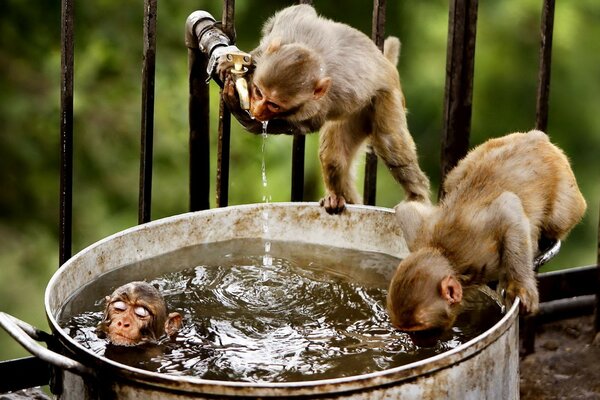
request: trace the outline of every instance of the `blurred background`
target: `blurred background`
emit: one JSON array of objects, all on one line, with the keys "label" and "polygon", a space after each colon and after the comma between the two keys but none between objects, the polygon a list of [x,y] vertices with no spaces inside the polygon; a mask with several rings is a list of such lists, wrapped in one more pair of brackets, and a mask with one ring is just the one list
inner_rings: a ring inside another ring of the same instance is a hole
[{"label": "blurred background", "polygon": [[[58,266],[59,133],[60,81],[60,1],[0,0],[0,309],[48,331],[42,299],[46,285]],[[100,0],[75,2],[74,165],[73,253],[107,236],[137,224],[141,105],[142,25],[143,1]],[[588,205],[586,217],[565,242],[560,254],[544,270],[595,264],[600,193],[600,4],[597,0],[557,1],[554,33],[550,112],[548,132],[552,140],[567,152]],[[534,125],[540,34],[541,0],[480,1],[477,32],[471,146],[510,132],[530,130]],[[220,20],[223,5],[217,0],[183,0],[158,2],[153,198],[152,220],[188,211],[188,117],[187,50],[183,42],[186,17],[195,10],[207,10]],[[439,166],[447,40],[448,0],[388,1],[386,33],[400,37],[403,42],[399,68],[409,111],[409,126],[417,146],[422,167],[430,177],[436,194],[440,173]],[[263,201],[261,181],[262,138],[245,132],[235,120],[232,125],[230,205]],[[291,137],[269,136],[265,151],[268,185],[273,202],[290,200]],[[236,2],[236,25],[239,48],[250,52],[257,44],[262,23],[277,10],[293,3],[289,1],[244,0]],[[371,35],[371,2],[356,0],[341,2],[314,0],[320,14],[351,25]],[[316,201],[324,194],[317,155],[318,135],[307,137],[305,200]],[[379,162],[377,206],[392,207],[403,199],[403,192]],[[211,174],[214,187],[218,88],[211,82]],[[4,331],[0,331],[0,361],[27,355]],[[357,164],[358,178],[362,179],[364,157]]]}]

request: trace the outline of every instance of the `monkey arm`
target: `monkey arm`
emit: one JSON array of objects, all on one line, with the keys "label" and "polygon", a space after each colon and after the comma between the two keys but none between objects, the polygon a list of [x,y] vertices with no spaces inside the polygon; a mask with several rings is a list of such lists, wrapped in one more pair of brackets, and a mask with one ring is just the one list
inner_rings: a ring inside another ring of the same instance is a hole
[{"label": "monkey arm", "polygon": [[492,222],[492,227],[501,238],[500,271],[499,270],[501,286],[505,288],[507,299],[512,300],[518,296],[522,303],[522,310],[529,314],[537,311],[539,304],[539,298],[533,266],[533,255],[529,221],[524,211],[520,198],[512,192],[504,192],[491,204]]}]

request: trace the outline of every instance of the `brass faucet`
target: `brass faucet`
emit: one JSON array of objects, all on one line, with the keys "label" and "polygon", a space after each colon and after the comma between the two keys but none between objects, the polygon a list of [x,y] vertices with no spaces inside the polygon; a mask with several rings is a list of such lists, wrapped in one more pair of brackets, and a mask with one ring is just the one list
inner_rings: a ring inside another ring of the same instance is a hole
[{"label": "brass faucet", "polygon": [[245,110],[250,110],[250,99],[247,80],[246,80],[245,76],[248,71],[248,66],[252,63],[251,55],[241,51],[237,52],[232,52],[225,54],[227,61],[232,62],[234,66],[230,71],[232,75],[234,82],[240,101],[240,107]]},{"label": "brass faucet", "polygon": [[204,53],[208,57],[207,68],[207,82],[214,77],[217,64],[220,57],[226,57],[227,61],[233,63],[233,67],[230,72],[231,72],[240,101],[241,108],[248,111],[250,107],[250,98],[248,90],[248,83],[245,76],[252,61],[251,55],[240,50],[233,44],[231,39],[221,30],[220,25],[211,14],[205,11],[194,11],[188,18],[186,22],[186,34],[185,38],[187,47],[191,49],[196,49]]}]

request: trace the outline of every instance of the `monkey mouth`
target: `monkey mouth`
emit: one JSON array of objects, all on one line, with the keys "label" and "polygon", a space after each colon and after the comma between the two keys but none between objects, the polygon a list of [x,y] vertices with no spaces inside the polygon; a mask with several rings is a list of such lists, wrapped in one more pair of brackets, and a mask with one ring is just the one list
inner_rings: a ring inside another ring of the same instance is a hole
[{"label": "monkey mouth", "polygon": [[133,346],[144,343],[145,341],[144,339],[140,339],[132,338],[122,334],[118,333],[113,333],[109,335],[109,340],[113,345],[124,346]]}]

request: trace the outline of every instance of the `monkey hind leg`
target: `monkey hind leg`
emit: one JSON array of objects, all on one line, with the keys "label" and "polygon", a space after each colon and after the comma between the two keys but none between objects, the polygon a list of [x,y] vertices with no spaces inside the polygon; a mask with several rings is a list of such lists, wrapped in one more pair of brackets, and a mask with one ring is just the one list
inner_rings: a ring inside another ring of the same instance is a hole
[{"label": "monkey hind leg", "polygon": [[320,202],[325,208],[328,213],[335,214],[340,213],[345,207],[345,203],[354,204],[360,203],[361,200],[354,183],[353,167],[352,163],[357,151],[364,140],[366,134],[362,134],[355,128],[358,124],[347,121],[329,121],[322,128],[320,134],[320,141],[319,154],[324,182],[327,192],[325,196]]},{"label": "monkey hind leg", "polygon": [[430,184],[428,178],[419,166],[415,144],[408,130],[405,112],[400,91],[398,90],[391,93],[383,93],[377,96],[374,106],[373,129],[371,137],[371,143],[375,150],[377,155],[382,158],[395,180],[402,185],[406,193],[406,199],[409,200],[430,203]]}]

